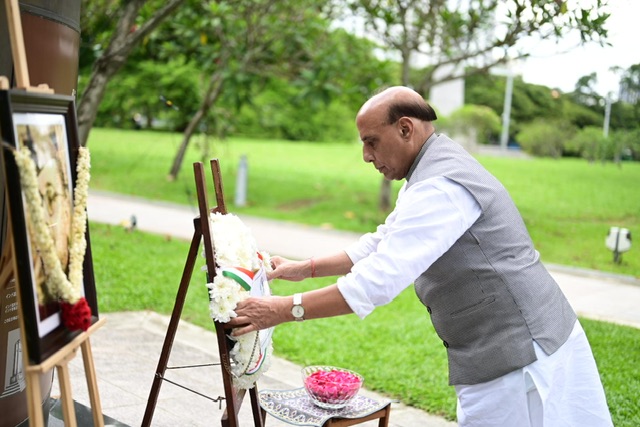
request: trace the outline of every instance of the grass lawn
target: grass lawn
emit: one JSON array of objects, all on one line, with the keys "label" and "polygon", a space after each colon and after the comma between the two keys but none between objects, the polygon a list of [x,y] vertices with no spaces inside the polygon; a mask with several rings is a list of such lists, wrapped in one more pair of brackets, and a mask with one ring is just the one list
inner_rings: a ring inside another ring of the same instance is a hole
[{"label": "grass lawn", "polygon": [[[212,158],[220,159],[227,204],[231,212],[278,219],[359,232],[372,231],[385,217],[388,212],[380,212],[377,207],[381,177],[372,166],[361,161],[360,144],[327,144],[233,138],[223,142],[195,138],[185,157],[181,173],[176,181],[170,182],[166,178],[175,153],[181,141],[181,134],[107,129],[95,129],[91,133],[89,147],[92,153],[92,189],[122,193],[196,206],[192,164],[197,161],[207,162]],[[510,192],[521,212],[544,262],[598,270],[640,277],[640,260],[637,243],[622,258],[622,264],[614,264],[612,254],[603,243],[610,226],[627,227],[633,236],[640,233],[640,163],[626,163],[620,168],[611,164],[592,164],[580,159],[523,159],[480,157],[480,162],[502,181]],[[242,154],[247,156],[249,165],[248,202],[246,207],[233,206],[237,165]],[[401,183],[393,182],[393,190],[397,192]]]},{"label": "grass lawn", "polygon": [[[276,355],[300,364],[329,364],[348,367],[362,373],[366,379],[366,387],[451,420],[455,420],[455,394],[453,388],[447,385],[446,353],[430,322],[429,317],[415,296],[413,289],[409,288],[390,304],[377,309],[363,321],[352,315],[306,322],[281,324],[274,331],[274,350]],[[121,227],[90,223],[91,241],[100,311],[106,312],[150,310],[167,315],[171,313],[189,248],[189,242],[139,232],[127,233]],[[581,319],[592,346],[600,370],[615,426],[630,427],[640,425],[640,409],[637,404],[640,388],[640,330],[603,322]],[[199,270],[204,263],[204,257],[196,265],[181,319],[214,330],[208,314],[208,299],[204,273]],[[272,287],[276,294],[291,294],[296,290],[304,291],[331,283],[332,277],[295,283],[274,280]]]},{"label": "grass lawn", "polygon": [[[376,209],[381,176],[361,159],[360,144],[316,144],[300,142],[246,140],[237,138],[208,145],[202,137],[193,141],[176,182],[165,179],[182,136],[176,134],[106,129],[93,129],[89,144],[92,154],[92,189],[122,193],[196,206],[192,162],[220,158],[227,204],[231,212],[361,232],[371,231],[387,214]],[[604,247],[604,238],[610,226],[625,226],[636,236],[640,230],[640,164],[625,163],[621,169],[611,164],[590,164],[580,159],[515,159],[480,157],[480,161],[505,184],[518,206],[545,262],[588,268],[640,277],[640,259],[636,243],[623,257],[622,265],[612,264],[612,254]],[[429,412],[455,420],[455,393],[447,384],[446,352],[412,289],[408,289],[393,302],[361,320],[354,315],[297,324],[292,322],[275,328],[274,347],[277,355],[300,364],[333,364],[350,367],[366,376],[366,386]],[[101,312],[149,310],[170,315],[190,243],[140,232],[126,233],[122,228],[91,223],[91,233],[95,272]],[[593,348],[616,426],[640,426],[640,411],[637,404],[640,389],[640,329],[581,319]],[[204,273],[199,270],[205,259],[196,266],[182,319],[213,329],[208,313]],[[241,154],[249,157],[248,206],[233,207],[236,168]],[[299,283],[273,282],[274,293],[287,294],[328,284],[332,277]],[[393,182],[394,193],[401,183]]]}]

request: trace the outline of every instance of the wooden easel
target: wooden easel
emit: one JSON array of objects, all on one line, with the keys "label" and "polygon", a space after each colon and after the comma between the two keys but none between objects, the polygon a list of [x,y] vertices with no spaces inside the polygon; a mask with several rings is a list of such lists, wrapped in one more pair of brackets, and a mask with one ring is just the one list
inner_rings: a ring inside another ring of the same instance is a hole
[{"label": "wooden easel", "polygon": [[[72,395],[68,365],[80,347],[82,353],[92,412],[94,426],[103,427],[104,423],[98,389],[89,337],[100,327],[104,324],[105,319],[99,319],[85,332],[80,333],[71,341],[39,364],[34,365],[30,362],[27,345],[22,346],[23,364],[25,368],[28,406],[29,425],[33,427],[44,427],[44,421],[41,404],[40,375],[55,367],[58,373],[61,396],[61,402],[65,426],[75,427],[77,424]],[[33,88],[30,84],[18,0],[5,0],[9,32],[16,79],[18,89],[29,91],[45,93],[55,92],[45,84]],[[26,331],[20,303],[18,313],[20,323],[22,344],[27,342]],[[9,80],[5,77],[0,75],[0,89],[9,90]],[[17,265],[15,257],[15,250],[11,249],[9,255],[11,259],[13,271],[17,272]],[[5,241],[13,249],[13,238],[10,234]],[[16,286],[18,301],[21,301],[19,282]],[[11,219],[9,214],[9,230],[11,230]],[[16,283],[18,278],[15,273]]]},{"label": "wooden easel", "polygon": [[[80,333],[74,339],[41,363],[36,365],[30,364],[28,353],[28,346],[22,345],[23,363],[25,370],[25,375],[28,405],[29,425],[33,427],[43,427],[44,423],[41,402],[40,376],[55,367],[58,375],[61,395],[60,399],[66,426],[74,427],[77,425],[71,389],[68,365],[75,355],[78,348],[81,348],[88,389],[93,416],[94,426],[99,427],[104,427],[102,412],[89,337],[100,327],[104,324],[105,320],[101,319],[96,322],[85,332]],[[5,244],[9,246],[2,264],[11,264],[11,268],[5,265],[5,269],[2,273],[3,277],[11,275],[9,268],[18,271],[13,249],[13,237],[11,231],[11,221],[9,217],[9,227]],[[26,332],[22,310],[19,303],[18,315],[20,320],[21,338],[22,344],[27,342]],[[20,284],[16,283],[17,300],[21,302],[20,289]],[[14,275],[17,283],[18,277]]]},{"label": "wooden easel", "polygon": [[53,93],[53,89],[49,88],[45,83],[33,88],[30,84],[22,27],[18,2],[17,0],[5,0],[8,26],[11,44],[11,48],[17,85],[16,88],[32,91],[47,93]]},{"label": "wooden easel", "polygon": [[[42,410],[40,403],[41,395],[39,376],[55,367],[59,380],[62,407],[65,426],[75,427],[77,423],[72,395],[68,364],[76,355],[78,348],[81,349],[90,400],[94,427],[104,427],[104,422],[95,373],[95,369],[89,337],[100,327],[105,323],[105,319],[98,319],[87,331],[80,334],[42,363],[37,365],[26,365],[28,356],[24,346],[23,351],[26,369],[26,376],[29,418],[30,426],[39,427],[44,425]],[[22,324],[22,330],[24,335],[24,328]]]},{"label": "wooden easel", "polygon": [[[142,424],[143,427],[150,426],[160,390],[167,366],[194,267],[199,254],[199,246],[202,239],[204,243],[208,282],[212,282],[215,276],[216,268],[213,243],[211,237],[209,223],[209,213],[216,213],[227,214],[223,192],[223,188],[218,160],[214,159],[210,161],[217,205],[210,210],[208,206],[203,166],[201,162],[194,163],[194,170],[200,216],[194,219],[194,232],[170,321],[147,404]],[[238,415],[246,392],[244,389],[236,389],[233,385],[233,379],[228,369],[231,363],[229,354],[230,348],[227,334],[231,331],[222,324],[214,321],[221,364],[221,369],[226,403],[226,407],[221,419],[221,427],[239,427]],[[253,417],[255,427],[264,427],[265,411],[259,406],[257,387],[253,386],[249,391]]]}]

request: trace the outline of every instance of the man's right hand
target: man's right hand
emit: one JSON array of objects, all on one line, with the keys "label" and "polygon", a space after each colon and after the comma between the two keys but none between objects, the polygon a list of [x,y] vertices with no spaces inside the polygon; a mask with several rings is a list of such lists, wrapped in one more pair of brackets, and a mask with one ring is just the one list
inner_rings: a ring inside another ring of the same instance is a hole
[{"label": "man's right hand", "polygon": [[267,273],[268,280],[276,279],[281,279],[291,281],[300,281],[310,277],[310,260],[294,261],[278,256],[271,256],[271,262],[273,269],[272,271]]}]

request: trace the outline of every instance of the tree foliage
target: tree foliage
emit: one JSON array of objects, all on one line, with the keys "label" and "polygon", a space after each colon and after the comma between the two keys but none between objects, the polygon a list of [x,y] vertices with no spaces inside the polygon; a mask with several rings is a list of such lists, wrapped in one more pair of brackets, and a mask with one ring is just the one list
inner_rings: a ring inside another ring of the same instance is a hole
[{"label": "tree foliage", "polygon": [[[168,60],[160,67],[157,62],[149,60],[129,61],[122,70],[109,81],[105,95],[99,107],[95,126],[130,128],[139,127],[152,128],[150,127],[178,130],[183,130],[195,111],[194,107],[200,98],[201,86],[200,71],[194,64],[187,62],[183,56],[178,56]],[[133,117],[139,117],[140,121],[136,123]]]},{"label": "tree foliage", "polygon": [[[84,146],[87,142],[90,130],[96,118],[98,108],[103,98],[108,82],[124,65],[129,55],[140,42],[146,37],[185,0],[169,0],[165,2],[158,1],[134,0],[123,2],[118,2],[106,0],[100,0],[95,2],[83,1],[83,20],[101,24],[93,34],[95,38],[93,46],[96,58],[92,66],[92,71],[84,88],[77,109],[78,128],[80,144]],[[111,32],[101,27],[105,24],[104,17],[98,16],[102,13],[117,15],[117,22]],[[108,42],[104,46],[100,43],[107,38]]]},{"label": "tree foliage", "polygon": [[[425,97],[433,85],[488,70],[511,59],[527,56],[518,50],[519,42],[527,37],[560,38],[571,31],[578,31],[583,42],[594,40],[601,41],[606,37],[607,31],[604,25],[609,15],[602,10],[607,0],[596,0],[596,7],[583,7],[579,5],[572,9],[568,8],[566,2],[553,0],[471,0],[461,7],[460,3],[443,0],[345,0],[354,15],[364,20],[366,29],[388,50],[398,55],[402,66],[401,84],[413,87]],[[380,210],[389,210],[391,203],[390,183],[383,179],[380,196]],[[416,81],[410,81],[413,63],[420,60],[427,63]]]},{"label": "tree foliage", "polygon": [[640,101],[640,63],[629,66],[631,67],[625,70],[618,70],[622,72],[620,80],[620,100],[627,103],[637,105]]},{"label": "tree foliage", "polygon": [[[96,124],[122,127],[159,125],[185,132],[169,175],[176,175],[191,135],[201,132],[223,138],[228,133],[267,136],[297,140],[354,140],[353,118],[361,103],[377,88],[404,82],[424,93],[433,84],[466,74],[465,99],[468,106],[454,115],[455,122],[473,124],[483,142],[496,139],[495,125],[504,105],[505,77],[490,75],[488,69],[510,58],[527,55],[519,49],[520,41],[528,37],[561,37],[573,30],[581,34],[583,42],[606,40],[604,1],[593,1],[589,7],[550,0],[472,0],[464,7],[445,0],[337,0],[329,3],[318,0],[239,0],[223,1],[173,0],[165,3],[158,0],[100,0],[83,2],[82,41],[80,51],[79,126],[87,132],[99,106]],[[575,90],[567,95],[544,86],[528,84],[516,77],[514,81],[511,116],[511,139],[522,140],[529,151],[550,155],[585,155],[580,138],[588,139],[603,122],[605,98],[596,92],[596,74],[587,74],[577,82]],[[621,77],[620,97],[611,104],[610,126],[613,133],[624,130],[619,156],[634,157],[638,150],[634,139],[640,118],[640,63],[627,69],[616,69]],[[569,129],[586,129],[573,143],[533,142],[531,134],[544,135],[535,119],[564,121]],[[365,23],[367,37],[358,36],[333,23],[344,5]],[[398,53],[401,62],[380,58],[381,49]],[[415,66],[424,57],[430,58],[427,67]],[[133,123],[133,115],[139,115],[144,121]]]},{"label": "tree foliage", "polygon": [[597,75],[594,71],[593,73],[580,77],[576,83],[574,91],[570,95],[576,103],[591,107],[602,108],[604,104],[604,97],[600,94],[598,92],[596,88],[597,80]]},{"label": "tree foliage", "polygon": [[[213,107],[222,105],[231,106],[236,113],[245,105],[252,105],[257,93],[268,87],[273,80],[284,79],[297,88],[296,97],[292,101],[294,109],[298,105],[327,105],[336,97],[348,98],[349,91],[352,96],[362,90],[362,85],[353,79],[355,68],[344,68],[350,64],[356,65],[329,29],[330,20],[326,16],[331,12],[326,3],[318,0],[302,0],[283,2],[275,0],[239,0],[229,3],[199,2],[190,3],[191,7],[184,11],[184,15],[167,24],[167,30],[163,37],[172,40],[183,38],[192,41],[187,46],[191,58],[199,64],[206,80],[200,105],[184,132],[183,140],[169,172],[170,179],[175,179],[180,169],[183,157],[191,137]],[[363,49],[354,49],[355,57],[362,56]],[[360,67],[368,70],[372,67]]]},{"label": "tree foliage", "polygon": [[[552,119],[560,119],[580,128],[588,126],[601,126],[603,121],[603,111],[599,111],[593,107],[577,102],[575,93],[565,94],[545,86],[525,83],[521,78],[517,77],[514,80],[511,111],[511,136],[516,139],[522,125],[541,118]],[[474,74],[465,79],[465,101],[469,104],[486,106],[501,114],[503,108],[506,77],[487,74]]]},{"label": "tree foliage", "polygon": [[[546,0],[471,0],[463,6],[458,2],[443,0],[347,0],[350,9],[365,22],[366,28],[374,34],[386,48],[399,54],[402,65],[402,83],[411,85],[424,94],[435,84],[486,70],[514,58],[525,57],[527,53],[520,50],[520,42],[529,37],[558,39],[573,31],[578,31],[583,42],[594,41],[603,43],[607,35],[605,24],[609,16],[604,10],[607,0],[597,0],[589,6],[578,4],[570,9],[564,1]],[[426,58],[429,62],[418,81],[409,81],[410,69],[415,61]]]}]

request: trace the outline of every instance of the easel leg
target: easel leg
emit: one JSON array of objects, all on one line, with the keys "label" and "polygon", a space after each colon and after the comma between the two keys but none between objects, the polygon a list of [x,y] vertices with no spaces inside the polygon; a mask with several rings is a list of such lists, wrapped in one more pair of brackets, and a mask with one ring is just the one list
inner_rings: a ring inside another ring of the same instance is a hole
[{"label": "easel leg", "polygon": [[198,256],[198,251],[202,235],[198,221],[194,221],[195,231],[191,243],[189,252],[176,298],[176,300],[159,360],[144,416],[141,426],[146,427],[150,426],[160,390],[177,330],[194,267]]},{"label": "easel leg", "polygon": [[252,410],[254,421],[254,427],[264,427],[266,415],[266,411],[260,407],[258,394],[257,391],[257,385],[253,385],[255,386],[249,390],[251,406],[252,406]]},{"label": "easel leg", "polygon": [[90,341],[86,340],[81,345],[82,354],[89,395],[93,418],[94,427],[104,427],[104,419],[102,415],[101,401],[100,400],[95,371],[95,367],[92,355],[92,351]]},{"label": "easel leg", "polygon": [[59,379],[61,395],[61,402],[65,426],[71,427],[75,427],[77,424],[73,400],[71,392],[71,385],[67,359],[60,364],[56,366]]},{"label": "easel leg", "polygon": [[26,375],[27,390],[28,398],[27,397],[28,406],[29,423],[31,427],[43,427],[44,423],[42,411],[42,407],[38,403],[42,400],[40,385],[40,374],[37,372],[27,372]]}]

